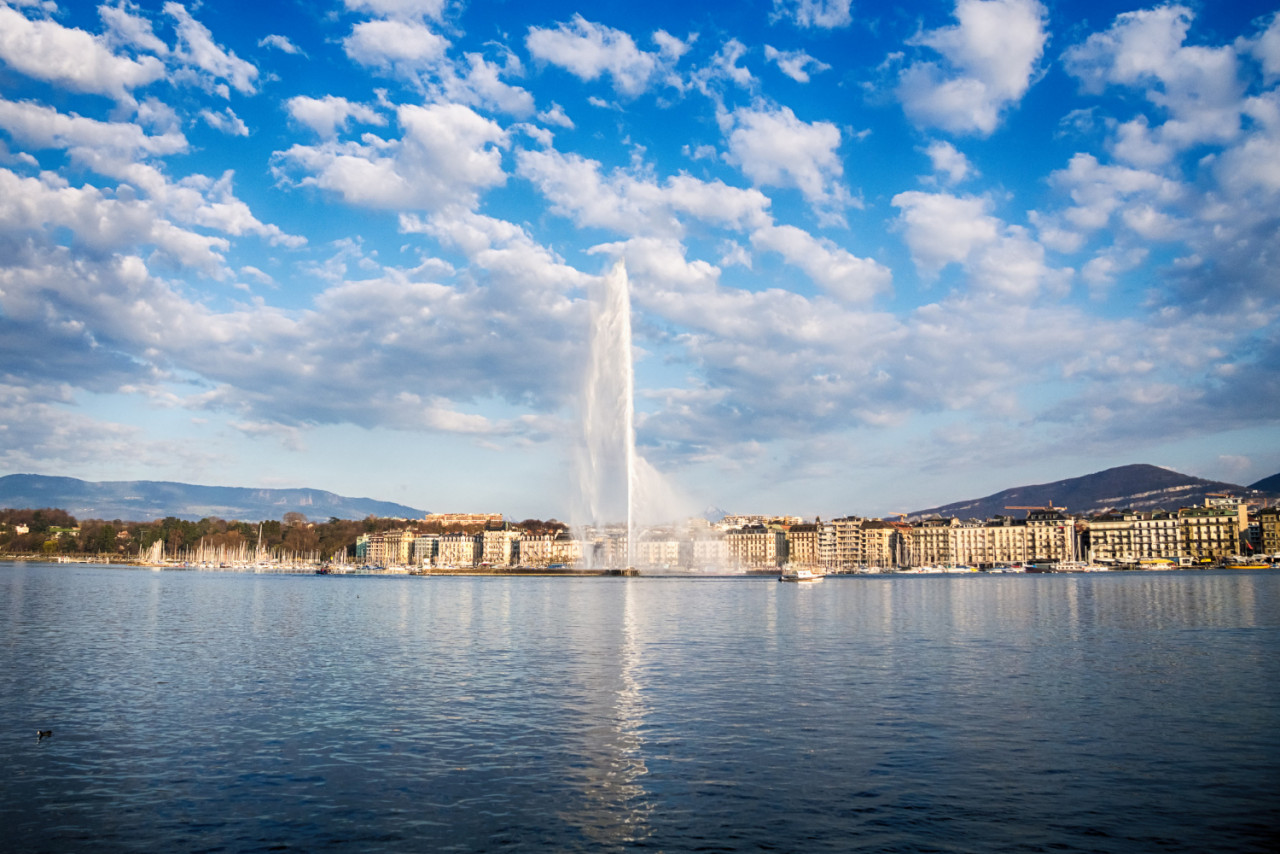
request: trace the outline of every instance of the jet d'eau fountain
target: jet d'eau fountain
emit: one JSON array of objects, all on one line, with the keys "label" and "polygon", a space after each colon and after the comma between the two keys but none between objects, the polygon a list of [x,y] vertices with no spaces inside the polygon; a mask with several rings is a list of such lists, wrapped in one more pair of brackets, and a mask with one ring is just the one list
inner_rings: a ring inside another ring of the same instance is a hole
[{"label": "jet d'eau fountain", "polygon": [[[583,433],[578,462],[579,524],[589,529],[582,557],[586,565],[616,564],[621,557],[625,566],[634,566],[636,455],[634,415],[634,380],[629,283],[624,263],[621,259],[595,285],[591,298],[591,331],[581,399],[581,421]],[[621,524],[625,524],[625,549],[604,549],[610,554],[599,554],[590,544]]]}]

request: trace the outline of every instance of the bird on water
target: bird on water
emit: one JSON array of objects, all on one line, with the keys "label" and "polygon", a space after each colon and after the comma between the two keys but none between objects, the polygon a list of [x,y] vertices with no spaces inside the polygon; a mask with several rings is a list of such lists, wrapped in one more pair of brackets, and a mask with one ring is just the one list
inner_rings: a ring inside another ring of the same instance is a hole
[{"label": "bird on water", "polygon": [[42,740],[53,735],[53,730],[37,730],[37,736],[38,740]]}]

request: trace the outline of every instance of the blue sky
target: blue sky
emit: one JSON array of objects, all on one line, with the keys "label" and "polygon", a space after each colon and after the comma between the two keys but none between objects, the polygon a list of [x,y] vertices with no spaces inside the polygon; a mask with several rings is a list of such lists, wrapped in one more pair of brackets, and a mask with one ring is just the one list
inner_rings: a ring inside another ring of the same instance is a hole
[{"label": "blue sky", "polygon": [[735,512],[882,515],[1141,461],[1246,484],[1280,470],[1280,89],[1280,28],[1273,3],[1169,4],[987,0],[880,5],[802,0],[721,4],[332,0],[316,3],[0,3],[0,473],[35,472],[96,480],[157,479],[245,486],[309,486],[434,509],[564,518],[575,497],[574,454],[592,282],[623,258],[633,287],[639,448],[683,510],[714,505]]}]

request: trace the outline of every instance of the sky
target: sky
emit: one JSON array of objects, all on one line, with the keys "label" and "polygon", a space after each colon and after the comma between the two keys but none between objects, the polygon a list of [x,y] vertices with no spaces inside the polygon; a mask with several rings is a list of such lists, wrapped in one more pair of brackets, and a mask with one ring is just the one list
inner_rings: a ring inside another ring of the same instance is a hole
[{"label": "sky", "polygon": [[1280,27],[1274,2],[1199,3],[798,0],[729,3],[392,0],[246,3],[0,1],[0,473],[321,489],[432,510],[564,519],[576,499],[581,394],[596,283],[621,259],[632,287],[638,453],[665,481],[674,511],[883,516],[1139,462],[1245,485],[1280,470]]}]

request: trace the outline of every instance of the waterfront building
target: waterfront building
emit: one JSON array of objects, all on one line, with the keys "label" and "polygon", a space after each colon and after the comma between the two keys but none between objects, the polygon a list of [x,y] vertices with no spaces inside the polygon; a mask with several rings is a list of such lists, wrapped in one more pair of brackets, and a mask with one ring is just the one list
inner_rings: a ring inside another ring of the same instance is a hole
[{"label": "waterfront building", "polygon": [[897,557],[899,533],[895,525],[886,521],[869,519],[864,521],[861,528],[863,538],[864,566],[877,569],[888,569],[897,565]]},{"label": "waterfront building", "polygon": [[952,533],[952,529],[960,527],[959,519],[951,518],[933,517],[919,522],[912,527],[910,540],[910,565],[915,566],[951,565],[956,563],[955,545],[956,539]]},{"label": "waterfront building", "polygon": [[679,566],[681,561],[681,543],[667,531],[648,532],[638,538],[634,553],[636,566],[667,568]]},{"label": "waterfront building", "polygon": [[787,560],[786,537],[784,531],[771,529],[763,525],[752,525],[727,532],[725,538],[728,548],[728,558],[730,565],[743,569],[761,569],[779,567]]},{"label": "waterfront building", "polygon": [[1186,555],[1182,527],[1176,514],[1160,511],[1135,512],[1128,509],[1099,514],[1088,521],[1089,551],[1092,560],[1107,563],[1134,563],[1153,560],[1175,560]]},{"label": "waterfront building", "polygon": [[708,531],[696,535],[683,543],[680,563],[685,566],[702,569],[721,568],[728,566],[730,561],[726,535],[718,531]]},{"label": "waterfront building", "polygon": [[413,540],[412,563],[419,566],[434,566],[439,553],[440,535],[419,535]]},{"label": "waterfront building", "polygon": [[1197,562],[1218,560],[1239,553],[1241,532],[1238,508],[1231,506],[1217,505],[1182,509],[1177,513],[1184,544],[1184,555]]},{"label": "waterfront building", "polygon": [[828,524],[830,531],[827,547],[829,551],[827,566],[838,571],[849,571],[866,564],[865,551],[865,536],[863,530],[864,519],[856,516],[849,516],[831,520]]},{"label": "waterfront building", "polygon": [[1262,509],[1255,514],[1259,531],[1260,549],[1263,554],[1274,555],[1280,554],[1280,507],[1271,507]]},{"label": "waterfront building", "polygon": [[483,541],[481,536],[473,534],[461,533],[449,533],[440,536],[436,562],[436,566],[465,568],[474,566],[481,551]]},{"label": "waterfront building", "polygon": [[489,523],[479,537],[481,549],[480,562],[485,565],[500,567],[511,566],[515,562],[516,550],[515,545],[522,533],[506,522]]},{"label": "waterfront building", "polygon": [[393,566],[408,566],[411,560],[415,535],[407,529],[370,534],[368,538],[365,562],[371,565],[388,567]]},{"label": "waterfront building", "polygon": [[787,562],[793,565],[804,567],[817,567],[822,565],[820,560],[819,545],[820,539],[819,534],[820,528],[818,524],[796,524],[788,526],[784,533],[786,541]]}]

